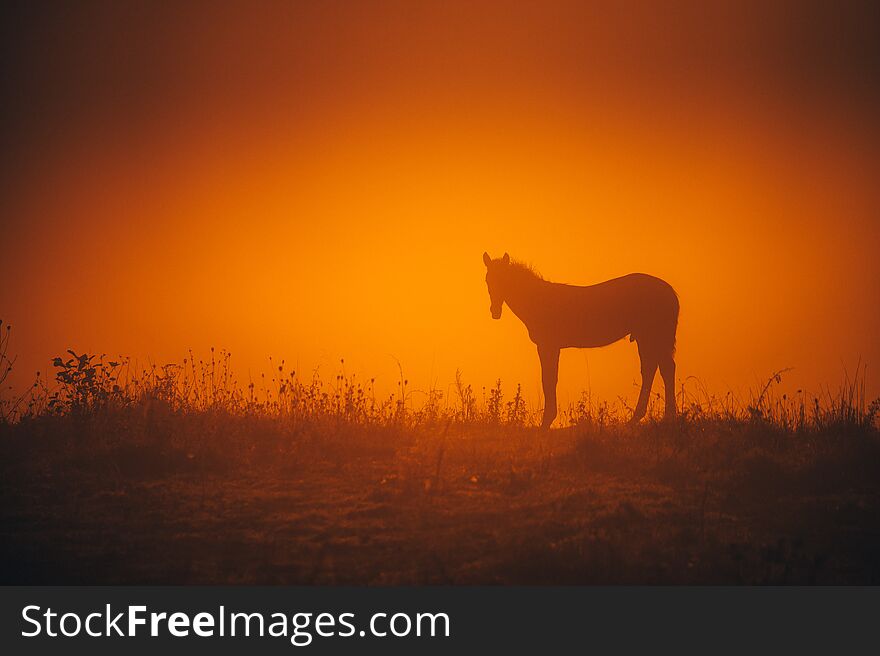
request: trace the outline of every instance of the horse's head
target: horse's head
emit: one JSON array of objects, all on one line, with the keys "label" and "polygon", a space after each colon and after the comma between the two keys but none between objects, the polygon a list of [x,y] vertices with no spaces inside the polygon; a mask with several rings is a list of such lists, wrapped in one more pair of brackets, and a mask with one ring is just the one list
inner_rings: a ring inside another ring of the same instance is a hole
[{"label": "horse's head", "polygon": [[483,257],[483,261],[487,268],[486,281],[490,297],[490,310],[493,319],[500,319],[502,310],[502,306],[507,296],[507,274],[510,263],[510,257],[506,252],[502,258],[492,260],[488,253],[484,252]]}]

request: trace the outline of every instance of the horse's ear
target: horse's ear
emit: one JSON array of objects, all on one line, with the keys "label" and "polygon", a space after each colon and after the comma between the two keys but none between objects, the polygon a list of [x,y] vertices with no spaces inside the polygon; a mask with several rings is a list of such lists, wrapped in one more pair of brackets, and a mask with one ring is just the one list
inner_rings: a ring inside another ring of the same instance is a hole
[{"label": "horse's ear", "polygon": [[484,264],[488,267],[491,261],[491,258],[487,252],[483,252],[483,260]]},{"label": "horse's ear", "polygon": [[502,260],[503,264],[508,265],[510,262],[510,258],[509,253],[505,252],[502,258]]}]

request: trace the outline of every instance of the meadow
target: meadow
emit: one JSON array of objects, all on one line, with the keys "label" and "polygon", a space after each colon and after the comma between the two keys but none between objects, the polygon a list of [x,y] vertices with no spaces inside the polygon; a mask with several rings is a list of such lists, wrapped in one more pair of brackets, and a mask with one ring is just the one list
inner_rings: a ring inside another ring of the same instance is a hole
[{"label": "meadow", "polygon": [[[125,360],[69,352],[54,360],[51,381],[40,377],[24,395],[5,392],[0,403],[0,579],[4,584],[691,584],[880,584],[880,403],[865,399],[863,377],[857,375],[823,398],[777,394],[781,371],[746,399],[713,396],[694,385],[681,387],[676,421],[662,422],[656,395],[647,421],[629,426],[627,407],[584,398],[567,409],[552,431],[543,431],[517,388],[476,390],[459,378],[450,395],[434,389],[416,396],[402,373],[396,394],[377,398],[371,382],[346,374],[343,361],[332,379],[288,370],[282,362],[257,381],[237,382],[227,352],[144,370]],[[8,327],[0,325],[0,383],[11,364]]]}]

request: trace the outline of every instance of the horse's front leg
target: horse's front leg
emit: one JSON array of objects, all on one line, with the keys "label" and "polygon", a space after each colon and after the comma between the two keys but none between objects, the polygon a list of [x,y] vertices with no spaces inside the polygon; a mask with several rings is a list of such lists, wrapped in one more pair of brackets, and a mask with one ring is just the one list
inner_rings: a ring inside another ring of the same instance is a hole
[{"label": "horse's front leg", "polygon": [[558,368],[560,353],[560,349],[556,347],[538,345],[538,352],[541,364],[542,372],[542,383],[545,401],[543,414],[542,429],[548,429],[557,415],[557,403],[556,392],[558,376]]}]

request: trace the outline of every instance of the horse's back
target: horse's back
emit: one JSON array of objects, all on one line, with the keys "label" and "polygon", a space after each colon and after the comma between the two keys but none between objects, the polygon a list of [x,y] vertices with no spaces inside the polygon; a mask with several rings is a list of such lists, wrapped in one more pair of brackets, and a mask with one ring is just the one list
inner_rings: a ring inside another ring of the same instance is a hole
[{"label": "horse's back", "polygon": [[543,323],[548,337],[564,346],[592,347],[606,345],[630,335],[631,339],[664,347],[674,345],[679,306],[677,294],[667,282],[650,274],[633,273],[589,286],[559,285],[556,290],[556,299],[548,309],[548,315]]},{"label": "horse's back", "polygon": [[612,298],[619,298],[625,302],[637,304],[649,303],[656,309],[678,309],[679,305],[677,294],[672,286],[663,279],[644,273],[631,273],[593,286],[596,291],[600,290]]}]

